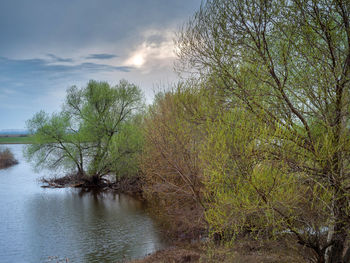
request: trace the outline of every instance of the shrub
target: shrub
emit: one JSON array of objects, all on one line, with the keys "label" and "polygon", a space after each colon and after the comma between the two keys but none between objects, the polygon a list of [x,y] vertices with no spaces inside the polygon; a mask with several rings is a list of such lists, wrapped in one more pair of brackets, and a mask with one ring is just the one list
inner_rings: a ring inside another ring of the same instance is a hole
[{"label": "shrub", "polygon": [[0,169],[7,168],[16,164],[18,164],[18,162],[15,158],[13,154],[10,150],[9,148],[1,148],[0,151]]}]

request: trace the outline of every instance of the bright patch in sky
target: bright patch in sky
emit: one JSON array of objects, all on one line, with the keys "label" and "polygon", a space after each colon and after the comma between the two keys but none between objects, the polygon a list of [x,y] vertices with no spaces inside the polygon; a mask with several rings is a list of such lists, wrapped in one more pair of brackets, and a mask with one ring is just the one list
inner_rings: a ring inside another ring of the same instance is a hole
[{"label": "bright patch in sky", "polygon": [[141,67],[145,62],[145,60],[142,53],[139,53],[132,56],[132,57],[128,59],[127,64],[130,64],[132,66]]},{"label": "bright patch in sky", "polygon": [[125,65],[128,66],[133,66],[140,67],[144,66],[148,62],[153,62],[161,60],[173,60],[175,57],[173,42],[171,41],[164,41],[166,42],[157,43],[153,43],[145,42],[138,47],[135,52],[131,53],[131,55],[126,61]]},{"label": "bright patch in sky", "polygon": [[133,66],[141,69],[143,73],[149,73],[153,69],[158,66],[166,64],[169,64],[170,60],[172,63],[176,57],[174,52],[175,48],[173,39],[175,38],[174,32],[169,30],[165,30],[161,31],[152,29],[154,30],[149,30],[143,33],[144,41],[133,50],[130,54],[123,65],[128,66]]}]

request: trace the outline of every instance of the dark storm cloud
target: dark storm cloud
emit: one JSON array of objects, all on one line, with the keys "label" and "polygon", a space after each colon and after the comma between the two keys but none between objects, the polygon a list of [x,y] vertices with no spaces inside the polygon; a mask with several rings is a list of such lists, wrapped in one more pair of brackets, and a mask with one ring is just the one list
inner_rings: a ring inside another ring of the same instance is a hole
[{"label": "dark storm cloud", "polygon": [[101,60],[110,59],[118,57],[117,55],[112,54],[108,54],[102,53],[104,54],[91,54],[85,58],[88,59],[92,59]]}]

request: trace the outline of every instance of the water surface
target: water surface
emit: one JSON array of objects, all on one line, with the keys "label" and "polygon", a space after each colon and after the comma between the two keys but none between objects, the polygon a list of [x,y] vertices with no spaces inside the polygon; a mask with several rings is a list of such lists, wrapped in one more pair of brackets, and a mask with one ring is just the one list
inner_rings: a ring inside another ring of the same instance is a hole
[{"label": "water surface", "polygon": [[83,193],[78,189],[49,189],[41,188],[38,179],[45,173],[35,173],[23,158],[22,151],[23,145],[10,145],[9,147],[20,163],[8,169],[0,171],[0,263],[12,263],[67,262],[116,262],[126,259],[138,258],[163,247],[164,243],[161,238],[160,232],[156,225],[147,214],[141,202],[124,195]]}]

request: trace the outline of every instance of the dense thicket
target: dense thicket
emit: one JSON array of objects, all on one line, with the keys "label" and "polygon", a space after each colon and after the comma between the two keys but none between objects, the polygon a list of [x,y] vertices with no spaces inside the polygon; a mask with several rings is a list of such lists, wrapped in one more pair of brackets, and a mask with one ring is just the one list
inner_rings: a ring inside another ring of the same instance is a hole
[{"label": "dense thicket", "polygon": [[[349,262],[350,251],[347,247],[350,222],[349,191],[350,166],[349,159],[350,150],[349,133],[350,21],[350,2],[341,0],[325,1],[294,0],[290,1],[275,0],[245,1],[212,0],[206,2],[179,34],[178,47],[181,67],[193,71],[199,80],[211,76],[215,88],[224,92],[228,100],[233,100],[232,113],[224,113],[218,122],[226,134],[221,134],[215,127],[210,129],[215,136],[208,141],[208,164],[205,173],[209,179],[209,190],[214,203],[208,214],[217,229],[235,230],[247,226],[251,231],[262,230],[262,226],[271,226],[274,234],[292,233],[301,245],[311,248],[318,262]],[[248,111],[249,121],[239,121],[246,113]],[[233,123],[237,116],[226,117],[226,114],[238,114],[238,121]],[[219,153],[214,155],[211,149]]]},{"label": "dense thicket", "polygon": [[197,89],[185,89],[181,83],[178,87],[171,91],[157,94],[155,101],[149,109],[144,121],[144,138],[145,142],[143,151],[141,168],[143,173],[144,181],[144,193],[146,198],[154,203],[165,212],[175,222],[183,224],[180,231],[197,231],[203,228],[203,194],[202,173],[199,155],[201,144],[205,135],[200,122],[196,119],[198,111],[203,103]]}]

